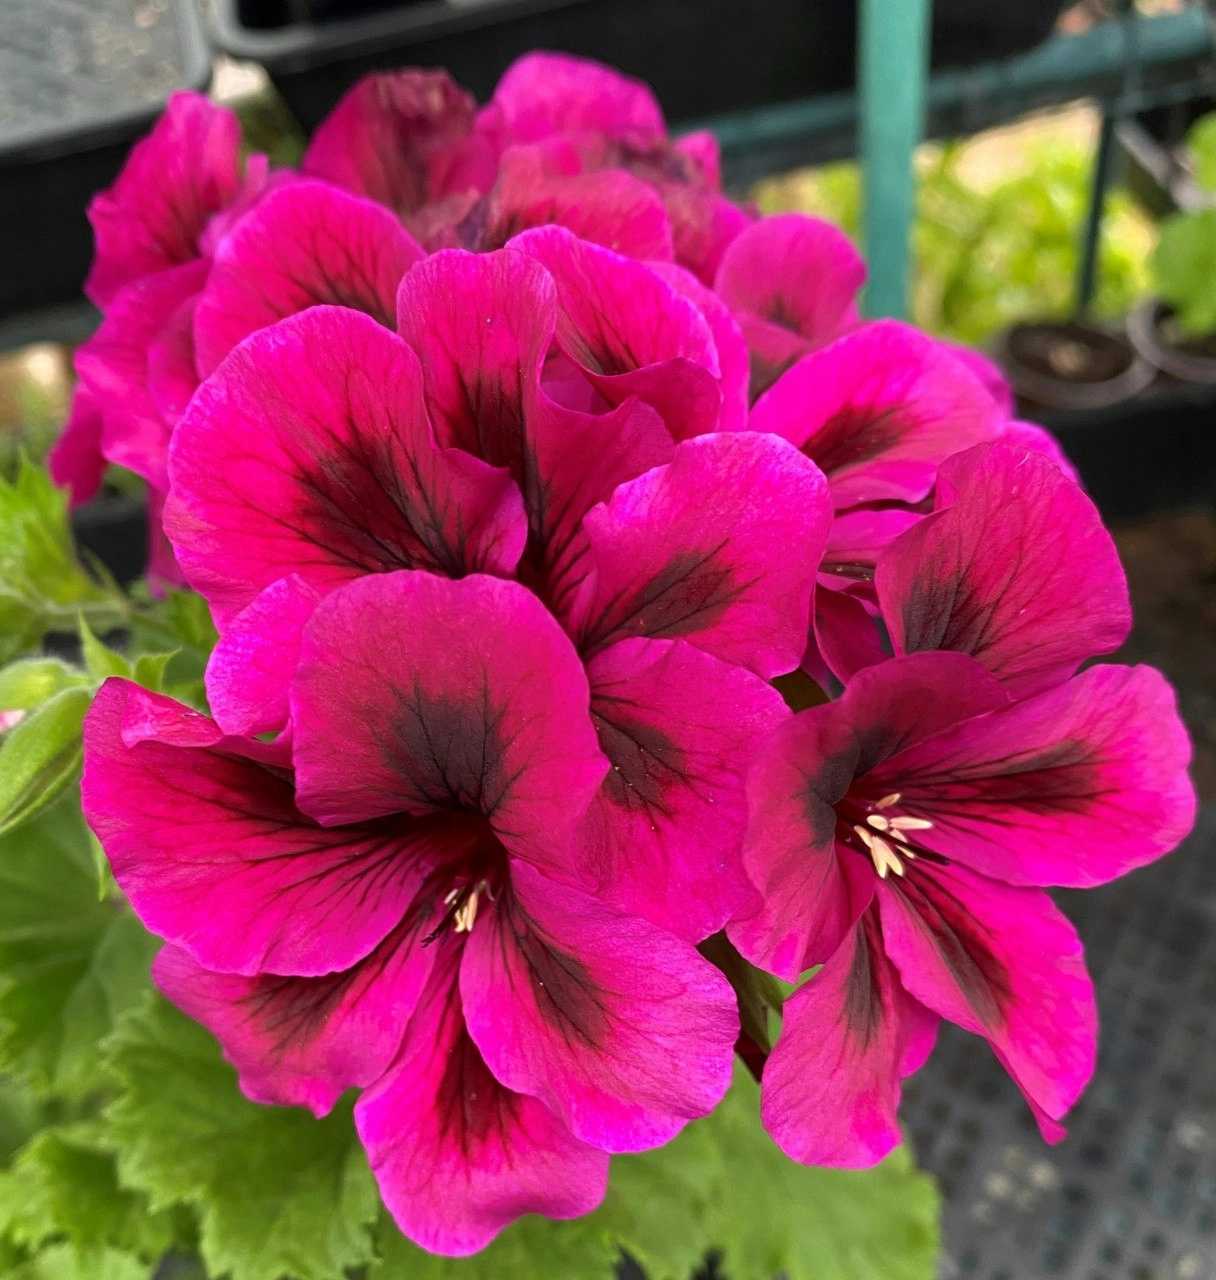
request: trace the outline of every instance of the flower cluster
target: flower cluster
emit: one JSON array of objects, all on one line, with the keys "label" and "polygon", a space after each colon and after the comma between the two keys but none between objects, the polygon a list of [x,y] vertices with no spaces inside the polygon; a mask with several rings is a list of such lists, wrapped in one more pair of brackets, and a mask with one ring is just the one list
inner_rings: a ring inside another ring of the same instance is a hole
[{"label": "flower cluster", "polygon": [[[1192,823],[1187,743],[1166,684],[1150,669],[1085,663],[1120,646],[1131,620],[1112,541],[1050,436],[1013,418],[1006,388],[987,362],[896,323],[859,320],[863,262],[839,231],[806,216],[758,218],[723,197],[712,138],[671,139],[646,88],[597,65],[538,53],[515,64],[482,111],[438,71],[373,76],[354,88],[317,132],[297,173],[240,160],[235,119],[196,96],[180,96],[93,211],[98,254],[89,289],[106,318],[79,355],[80,391],[54,466],[81,497],[109,459],[147,479],[160,545],[151,569],[204,595],[220,634],[206,674],[209,717],[120,678],[104,684],[86,723],[85,810],[131,907],[165,943],[153,970],[160,990],[218,1037],[251,1099],[327,1112],[346,1089],[386,1204],[407,1236],[439,1253],[471,1253],[522,1213],[576,1217],[600,1202],[611,1155],[658,1146],[724,1096],[737,1047],[762,1074],[763,1121],[781,1148],[800,1161],[853,1167],[880,1159],[898,1142],[899,1080],[923,1064],[942,1017],[988,1038],[1051,1139],[1091,1073],[1097,1027],[1078,939],[1043,887],[1098,885],[1170,850]],[[732,947],[750,964],[796,984],[774,1049],[740,1036],[739,996],[708,956]]]}]

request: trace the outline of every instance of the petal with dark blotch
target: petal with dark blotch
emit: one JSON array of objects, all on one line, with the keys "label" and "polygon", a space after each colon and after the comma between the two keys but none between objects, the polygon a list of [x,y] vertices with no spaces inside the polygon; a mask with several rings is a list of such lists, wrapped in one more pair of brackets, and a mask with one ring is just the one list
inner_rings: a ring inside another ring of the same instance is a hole
[{"label": "petal with dark blotch", "polygon": [[604,414],[587,413],[560,404],[543,392],[528,417],[523,489],[531,529],[527,558],[536,578],[536,588],[559,619],[567,620],[582,584],[590,571],[590,543],[582,520],[591,508],[610,499],[617,486],[671,460],[675,444],[655,410],[635,398]]},{"label": "petal with dark blotch", "polygon": [[540,370],[552,340],[556,318],[556,292],[552,279],[535,260],[511,250],[478,255],[461,250],[442,250],[419,263],[402,279],[397,302],[399,332],[416,354],[421,365],[426,404],[439,446],[460,448],[490,464],[508,468],[518,479],[521,475],[526,420],[538,394]]},{"label": "petal with dark blotch", "polygon": [[475,105],[472,95],[459,88],[444,70],[414,68],[366,76],[348,91],[315,132],[301,164],[302,171],[387,206],[406,221],[442,197],[489,190],[494,180],[497,154],[486,137],[473,133]]},{"label": "petal with dark blotch", "polygon": [[667,1141],[690,1120],[710,1112],[728,1088],[739,1017],[734,994],[724,977],[690,945],[640,919],[619,912],[575,890],[556,885],[528,867],[514,865],[509,889],[473,928],[461,967],[460,986],[469,1032],[496,1078],[508,1087],[537,1097],[566,1123],[576,1136],[605,1151],[641,1151]]},{"label": "petal with dark blotch", "polygon": [[291,699],[299,804],[327,825],[404,811],[419,814],[454,809],[484,816],[511,853],[563,870],[571,867],[570,835],[608,769],[590,722],[587,678],[572,644],[538,599],[519,584],[476,575],[457,583],[418,572],[364,578],[327,597],[309,623]]},{"label": "petal with dark blotch", "polygon": [[719,386],[722,396],[722,404],[716,430],[723,431],[743,430],[747,427],[749,366],[747,347],[742,333],[725,304],[688,269],[671,263],[653,261],[648,264],[652,270],[696,304],[710,328],[717,353],[720,373]]},{"label": "petal with dark blotch", "polygon": [[1003,442],[971,449],[946,461],[939,474],[935,512],[895,540],[879,559],[875,580],[884,618],[896,651],[953,650],[970,654],[989,668],[1016,697],[1026,697],[1066,680],[1084,660],[1117,649],[1131,629],[1131,611],[1126,581],[1115,546],[1091,500],[1048,459],[1017,444]]},{"label": "petal with dark blotch", "polygon": [[322,591],[364,574],[416,567],[455,576],[482,570],[509,573],[517,562],[527,533],[521,497],[505,472],[458,451],[433,447],[418,362],[403,340],[366,315],[343,308],[317,307],[254,334],[231,353],[197,393],[173,436],[171,466],[173,483],[165,524],[189,581],[207,597],[221,627],[271,583],[292,572]]},{"label": "petal with dark blotch", "polygon": [[397,289],[403,275],[424,253],[391,212],[379,204],[318,181],[296,181],[268,194],[220,243],[196,315],[196,338],[200,373],[207,376],[243,338],[279,320],[315,305],[338,305],[363,311],[390,328],[395,327]]},{"label": "petal with dark blotch", "polygon": [[207,277],[208,265],[196,260],[138,281],[118,293],[97,331],[75,354],[75,366],[82,381],[90,388],[103,415],[102,450],[107,459],[134,471],[164,493],[168,488],[166,464],[170,430],[149,389],[149,353],[180,307],[198,292]]},{"label": "petal with dark blotch", "polygon": [[289,713],[288,690],[298,662],[304,628],[322,594],[297,575],[289,575],[266,588],[247,607],[231,619],[208,659],[205,681],[209,708],[225,733],[248,735],[279,732],[286,726]]},{"label": "petal with dark blotch", "polygon": [[558,1117],[535,1098],[511,1091],[492,1074],[465,1026],[455,964],[460,952],[453,946],[437,965],[409,1025],[395,1066],[355,1104],[356,1125],[389,1212],[405,1235],[428,1251],[459,1257],[476,1252],[519,1216],[530,1213],[561,1219],[587,1214],[601,1202],[607,1186],[608,1155],[576,1139]]},{"label": "petal with dark blotch", "polygon": [[345,968],[367,955],[407,913],[432,860],[446,851],[443,823],[421,821],[338,830],[321,828],[296,809],[288,770],[269,763],[275,749],[253,740],[225,737],[213,722],[170,700],[113,678],[103,685],[85,721],[84,812],[107,854],[116,878],[140,919],[153,932],[181,947],[206,967],[234,974],[279,973],[313,976]]},{"label": "petal with dark blotch", "polygon": [[943,1017],[988,1039],[1020,1088],[1051,1120],[1059,1120],[1077,1099],[1093,1072],[1097,1029],[1093,991],[1077,933],[1043,891],[999,884],[960,866],[918,865],[904,877],[880,881],[877,890],[885,949],[912,996]]},{"label": "petal with dark blotch", "polygon": [[758,900],[742,867],[742,842],[747,813],[743,776],[759,745],[790,713],[773,687],[743,669],[726,665],[682,641],[626,640],[595,656],[588,665],[592,714],[601,747],[613,765],[588,812],[580,836],[581,850],[607,901],[695,943],[724,927],[728,920],[749,914]]},{"label": "petal with dark blotch", "polygon": [[907,1053],[910,1020],[916,1017],[915,1006],[884,953],[875,914],[868,911],[819,971],[785,1002],[781,1033],[763,1072],[760,1115],[768,1132],[785,1154],[804,1164],[843,1168],[867,1167],[881,1161],[902,1139],[897,1116],[903,1061]]},{"label": "petal with dark blotch", "polygon": [[623,638],[685,639],[726,662],[744,666],[767,678],[796,668],[806,646],[814,581],[830,522],[830,501],[822,473],[791,446],[774,437],[747,432],[713,434],[681,442],[671,462],[619,487],[608,503],[589,512],[584,523],[591,544],[594,573],[587,581],[578,606],[579,632],[588,653]]},{"label": "petal with dark blotch", "polygon": [[200,257],[199,242],[209,219],[237,196],[240,183],[241,128],[236,113],[194,92],[178,92],[169,99],[165,112],[149,136],[137,143],[113,186],[94,197],[87,212],[96,238],[96,256],[84,290],[99,307],[107,310],[121,288],[136,280]]},{"label": "petal with dark blotch", "polygon": [[750,962],[791,982],[804,971],[825,961],[837,951],[872,899],[874,872],[867,862],[850,850],[837,848],[837,817],[833,806],[846,795],[854,777],[860,751],[850,722],[835,711],[837,702],[799,714],[781,725],[755,754],[746,779],[748,818],[743,847],[743,866],[760,894],[759,910],[726,926],[732,942]]},{"label": "petal with dark blotch", "polygon": [[661,109],[647,85],[593,60],[539,51],[518,58],[500,78],[489,108],[495,115],[496,123],[513,143],[534,143],[557,133],[597,133],[628,140],[639,146],[651,146],[665,139],[666,130]]},{"label": "petal with dark blotch", "polygon": [[682,439],[716,429],[723,397],[718,385],[721,370],[712,332],[697,305],[643,264],[581,240],[563,227],[549,226],[525,232],[510,242],[512,247],[537,259],[555,280],[559,305],[556,339],[560,348],[611,405],[635,395],[657,409],[675,438]]},{"label": "petal with dark blotch", "polygon": [[724,251],[714,279],[715,292],[728,304],[743,329],[752,358],[752,399],[758,397],[799,357],[824,346],[858,324],[857,298],[866,277],[865,263],[848,237],[830,222],[791,212],[760,219],[741,229]]},{"label": "petal with dark blotch", "polygon": [[798,361],[756,403],[750,421],[751,429],[776,433],[798,445],[828,476],[837,510],[880,500],[920,501],[932,488],[938,467],[948,456],[997,437],[1004,420],[995,402],[975,376],[948,348],[904,324],[885,320],[866,325]]},{"label": "petal with dark blotch", "polygon": [[243,1093],[257,1103],[307,1106],[318,1116],[327,1114],[344,1090],[374,1085],[395,1059],[409,1019],[430,973],[434,949],[418,945],[419,929],[408,924],[393,930],[368,956],[350,968],[316,977],[250,976],[216,973],[201,967],[186,951],[170,945],[160,950],[151,973],[158,988],[190,1017],[212,1030],[238,1073]]},{"label": "petal with dark blotch", "polygon": [[926,847],[978,872],[1017,884],[1086,887],[1105,882],[1156,859],[1176,846],[1193,826],[1195,792],[1187,774],[1191,747],[1169,684],[1154,668],[1104,665],[1091,668],[1046,693],[973,720],[966,719],[880,764],[866,782],[874,793],[901,791],[901,808],[933,822],[933,829],[918,833]]}]

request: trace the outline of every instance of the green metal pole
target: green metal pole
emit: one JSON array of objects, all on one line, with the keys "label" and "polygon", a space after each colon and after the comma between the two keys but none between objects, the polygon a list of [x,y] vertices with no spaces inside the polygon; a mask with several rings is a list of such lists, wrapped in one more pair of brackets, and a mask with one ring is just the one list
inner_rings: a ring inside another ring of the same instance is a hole
[{"label": "green metal pole", "polygon": [[870,273],[863,304],[868,317],[907,317],[910,276],[910,233],[915,210],[915,180],[912,155],[922,136],[930,22],[932,0],[861,0],[858,48],[858,76],[860,103],[860,147],[864,179],[863,237]]}]

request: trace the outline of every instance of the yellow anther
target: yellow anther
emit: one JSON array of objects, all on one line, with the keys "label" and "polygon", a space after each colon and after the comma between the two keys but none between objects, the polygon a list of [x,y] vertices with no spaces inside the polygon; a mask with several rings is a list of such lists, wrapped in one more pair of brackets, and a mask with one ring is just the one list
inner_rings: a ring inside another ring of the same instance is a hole
[{"label": "yellow anther", "polygon": [[454,932],[459,933],[471,932],[477,915],[479,899],[478,892],[474,890],[457,910],[454,917]]},{"label": "yellow anther", "polygon": [[887,795],[876,802],[874,807],[879,810],[887,808],[894,804],[898,803],[901,798],[901,793],[896,792]]},{"label": "yellow anther", "polygon": [[880,813],[872,813],[867,816],[866,822],[872,827],[882,832],[886,832],[892,825],[886,817]]},{"label": "yellow anther", "polygon": [[905,875],[905,869],[896,852],[888,842],[871,830],[858,825],[853,828],[868,850],[880,879],[885,879],[891,871],[899,877]]},{"label": "yellow anther", "polygon": [[892,829],[901,831],[928,830],[932,828],[934,824],[929,820],[915,817],[901,816],[890,819],[889,825]]}]

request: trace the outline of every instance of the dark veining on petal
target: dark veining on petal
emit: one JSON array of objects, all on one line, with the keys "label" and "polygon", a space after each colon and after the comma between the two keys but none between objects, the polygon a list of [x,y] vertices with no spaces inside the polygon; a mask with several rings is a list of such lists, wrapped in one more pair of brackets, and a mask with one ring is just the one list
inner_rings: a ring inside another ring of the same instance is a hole
[{"label": "dark veining on petal", "polygon": [[896,407],[881,409],[863,403],[851,402],[844,406],[819,429],[802,448],[829,478],[833,473],[878,457],[898,441],[904,433],[907,425]]}]

